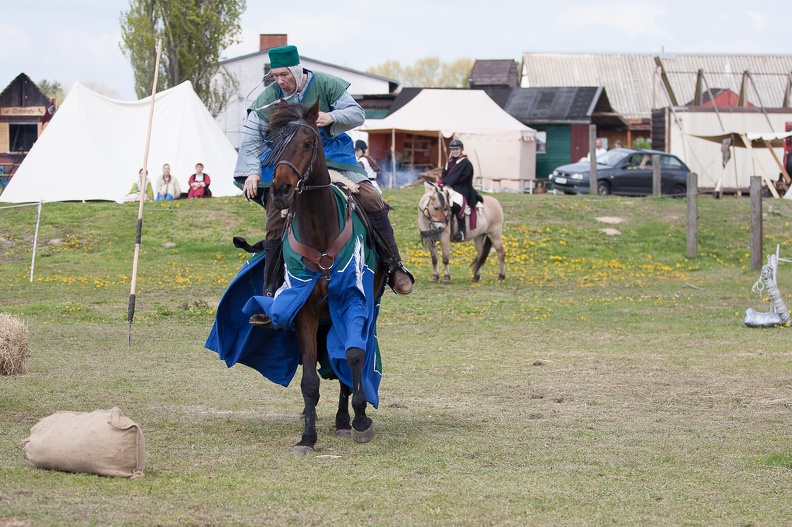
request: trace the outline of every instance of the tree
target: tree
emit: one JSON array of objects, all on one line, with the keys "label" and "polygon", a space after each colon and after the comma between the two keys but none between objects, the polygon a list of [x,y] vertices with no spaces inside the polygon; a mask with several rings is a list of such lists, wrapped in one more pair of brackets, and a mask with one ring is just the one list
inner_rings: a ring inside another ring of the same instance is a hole
[{"label": "tree", "polygon": [[61,83],[57,81],[49,81],[45,79],[36,84],[38,87],[45,96],[49,99],[56,99],[56,105],[60,106],[65,97],[65,94]]},{"label": "tree", "polygon": [[413,66],[402,67],[398,61],[389,60],[380,65],[368,68],[368,72],[397,80],[406,87],[452,87],[464,88],[469,87],[468,79],[473,66],[472,58],[460,58],[451,63],[442,63],[438,57],[428,57],[417,61]]},{"label": "tree", "polygon": [[376,75],[400,81],[404,76],[404,72],[402,67],[398,61],[393,60],[389,60],[379,65],[371,67],[367,69],[367,72]]},{"label": "tree", "polygon": [[130,0],[130,10],[121,15],[122,42],[121,49],[132,65],[137,97],[150,96],[153,79],[156,55],[154,50],[158,39],[163,40],[157,90],[171,88],[187,80],[191,81],[193,89],[215,117],[227,104],[233,94],[237,91],[239,84],[235,76],[219,65],[221,52],[230,45],[240,42],[241,29],[239,19],[246,6],[245,0]]}]

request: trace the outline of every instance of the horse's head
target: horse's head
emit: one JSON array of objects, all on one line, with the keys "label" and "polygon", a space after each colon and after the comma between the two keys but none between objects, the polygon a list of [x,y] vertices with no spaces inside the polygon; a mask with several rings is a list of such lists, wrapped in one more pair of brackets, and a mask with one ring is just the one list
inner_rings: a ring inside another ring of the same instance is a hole
[{"label": "horse's head", "polygon": [[425,182],[425,193],[422,197],[419,203],[419,225],[422,231],[426,230],[432,232],[437,233],[444,230],[449,224],[451,209],[448,193],[437,185],[433,183]]},{"label": "horse's head", "polygon": [[319,166],[324,167],[325,161],[320,137],[316,123],[319,110],[319,99],[309,109],[301,104],[288,104],[285,100],[281,100],[276,110],[271,114],[266,139],[271,144],[271,151],[266,163],[275,166],[273,181],[270,190],[274,206],[280,209],[290,208],[296,193],[300,192],[303,187],[315,181],[309,181]]}]

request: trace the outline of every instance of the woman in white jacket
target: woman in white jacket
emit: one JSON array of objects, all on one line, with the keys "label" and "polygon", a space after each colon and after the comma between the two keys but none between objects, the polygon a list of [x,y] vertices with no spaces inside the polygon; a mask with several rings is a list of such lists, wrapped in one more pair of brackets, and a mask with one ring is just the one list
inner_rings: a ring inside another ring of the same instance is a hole
[{"label": "woman in white jacket", "polygon": [[157,181],[156,188],[157,193],[156,197],[156,201],[165,200],[171,200],[178,199],[181,195],[180,187],[177,179],[170,174],[170,166],[167,164],[163,164],[163,173]]}]

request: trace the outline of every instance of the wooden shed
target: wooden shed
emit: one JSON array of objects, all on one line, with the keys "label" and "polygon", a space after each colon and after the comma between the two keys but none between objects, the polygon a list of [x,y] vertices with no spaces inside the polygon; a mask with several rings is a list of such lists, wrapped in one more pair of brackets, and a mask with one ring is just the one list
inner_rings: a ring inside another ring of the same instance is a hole
[{"label": "wooden shed", "polygon": [[0,176],[4,176],[4,180],[14,172],[38,138],[55,110],[54,101],[49,100],[26,74],[20,73],[0,94]]}]

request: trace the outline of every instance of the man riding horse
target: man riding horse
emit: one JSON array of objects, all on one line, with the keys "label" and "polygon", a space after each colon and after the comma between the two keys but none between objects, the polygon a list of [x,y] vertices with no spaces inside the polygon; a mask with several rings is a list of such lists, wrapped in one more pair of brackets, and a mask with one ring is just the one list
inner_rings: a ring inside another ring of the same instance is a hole
[{"label": "man riding horse", "polygon": [[281,98],[291,104],[301,103],[310,106],[319,99],[320,109],[317,121],[328,168],[339,172],[358,186],[357,198],[367,215],[371,226],[376,232],[377,252],[388,273],[390,286],[396,294],[408,294],[412,292],[414,280],[402,263],[392,227],[388,218],[388,207],[357,161],[352,140],[345,132],[362,124],[365,119],[365,112],[346,91],[350,83],[331,75],[306,69],[301,66],[297,47],[290,45],[271,49],[269,53],[271,75],[275,82],[263,90],[248,110],[248,116],[234,174],[235,184],[243,190],[246,197],[255,201],[265,207],[267,218],[266,223],[264,285],[264,295],[273,297],[283,273],[281,251],[286,222],[285,216],[273,205],[270,193],[273,165],[262,169],[262,165],[271,152],[266,136],[271,111]]},{"label": "man riding horse", "polygon": [[463,241],[465,237],[465,206],[469,207],[474,210],[478,202],[483,202],[482,198],[476,191],[473,186],[474,169],[472,164],[463,152],[464,144],[458,139],[454,139],[449,143],[450,156],[441,173],[441,179],[437,181],[439,185],[449,187],[454,190],[450,194],[452,205],[452,211],[457,220],[458,229],[456,241]]}]

